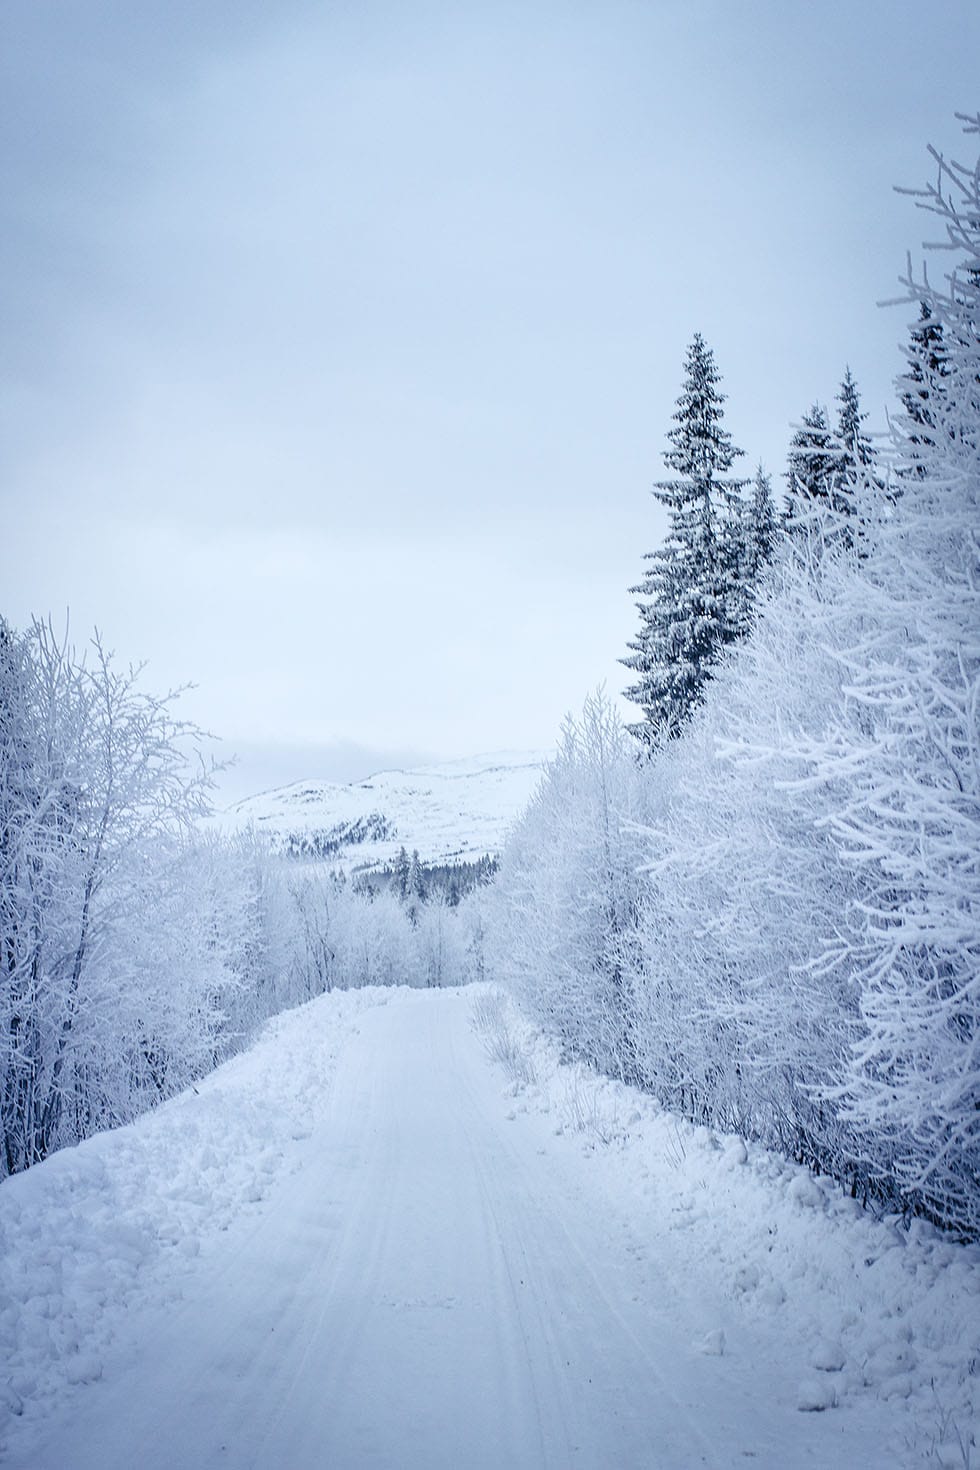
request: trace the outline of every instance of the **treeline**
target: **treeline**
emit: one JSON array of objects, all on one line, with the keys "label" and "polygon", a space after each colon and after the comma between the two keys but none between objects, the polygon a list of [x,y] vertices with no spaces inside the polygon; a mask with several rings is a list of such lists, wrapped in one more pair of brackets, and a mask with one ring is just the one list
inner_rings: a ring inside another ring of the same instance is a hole
[{"label": "treeline", "polygon": [[400,984],[422,987],[465,984],[484,977],[482,906],[479,891],[454,905],[437,889],[421,897],[401,897],[394,888],[362,878],[352,884],[339,875],[325,878],[313,872],[298,876],[288,871],[281,876],[287,882],[294,911],[294,935],[302,941],[295,965],[308,982],[310,996],[336,988]]},{"label": "treeline", "polygon": [[415,916],[391,894],[362,894],[332,880],[313,880],[302,867],[246,836],[228,840],[205,833],[198,819],[208,812],[214,772],[203,758],[202,733],[176,717],[177,695],[156,698],[142,691],[138,671],[119,672],[98,640],[83,658],[41,621],[18,633],[0,620],[0,1178],[28,1167],[57,1148],[123,1122],[187,1085],[246,1044],[268,1016],[334,987],[400,983],[436,985],[481,974],[480,927],[476,912],[433,899]]},{"label": "treeline", "polygon": [[275,841],[276,848],[286,856],[299,861],[324,860],[335,856],[351,847],[371,842],[386,840],[394,835],[391,822],[383,814],[374,812],[349,821],[339,823],[329,829],[285,833]]},{"label": "treeline", "polygon": [[458,859],[444,862],[432,862],[421,859],[416,849],[410,856],[402,846],[394,863],[378,869],[355,874],[354,883],[360,891],[374,893],[390,890],[414,913],[431,899],[442,900],[454,909],[467,894],[491,881],[499,865],[498,859],[489,853],[473,860]]},{"label": "treeline", "polygon": [[941,222],[948,269],[940,284],[908,274],[902,283],[918,314],[911,326],[887,450],[878,463],[863,432],[853,379],[844,377],[839,427],[813,408],[791,442],[786,513],[772,513],[763,474],[751,488],[729,476],[736,454],[723,427],[716,369],[700,337],[690,351],[667,459],[673,477],[657,488],[671,515],[671,531],[640,588],[641,631],[627,656],[643,718],[627,733],[600,697],[566,728],[558,756],[504,855],[488,927],[493,966],[571,1054],[644,1087],[692,1120],[743,1133],[836,1176],[856,1197],[927,1218],[974,1239],[980,1227],[980,168],[937,159],[938,180],[917,198]]}]

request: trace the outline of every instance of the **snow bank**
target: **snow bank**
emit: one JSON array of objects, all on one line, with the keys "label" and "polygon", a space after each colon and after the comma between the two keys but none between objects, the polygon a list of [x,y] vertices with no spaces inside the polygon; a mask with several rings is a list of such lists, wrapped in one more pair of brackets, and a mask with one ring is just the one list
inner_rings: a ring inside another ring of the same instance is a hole
[{"label": "snow bank", "polygon": [[[855,1407],[863,1394],[887,1401],[898,1439],[908,1447],[910,1463],[966,1467],[975,1464],[980,1437],[980,1247],[956,1244],[919,1219],[906,1231],[896,1217],[877,1218],[841,1193],[838,1185],[753,1144],[692,1125],[662,1110],[654,1099],[581,1066],[560,1063],[556,1046],[522,1016],[510,998],[499,993],[480,996],[474,1014],[492,1059],[506,1072],[517,1109],[548,1113],[555,1134],[578,1136],[618,1210],[629,1215],[651,1240],[670,1233],[670,1257],[691,1280],[719,1288],[732,1307],[733,1321],[771,1322],[775,1342],[792,1336],[805,1345],[808,1368],[801,1376],[796,1407],[805,1412]],[[700,1344],[702,1352],[729,1353],[735,1349],[720,1328]]]},{"label": "snow bank", "polygon": [[387,1004],[390,991],[372,988],[326,995],[270,1021],[252,1049],[228,1062],[194,1087],[126,1127],[66,1149],[0,1185],[0,1446],[10,1415],[37,1415],[70,1385],[97,1379],[121,1317],[179,1297],[182,1276],[232,1222],[257,1210],[281,1173],[302,1167],[302,1147],[323,1112],[337,1058],[358,1017],[366,1008]]}]

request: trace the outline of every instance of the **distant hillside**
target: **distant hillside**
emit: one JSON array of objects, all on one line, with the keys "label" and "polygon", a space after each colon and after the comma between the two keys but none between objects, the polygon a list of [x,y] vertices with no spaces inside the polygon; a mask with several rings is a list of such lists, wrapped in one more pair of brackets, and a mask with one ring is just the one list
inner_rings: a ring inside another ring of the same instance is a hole
[{"label": "distant hillside", "polygon": [[486,854],[499,854],[509,829],[531,798],[549,756],[543,753],[507,752],[469,758],[407,771],[385,771],[350,785],[321,781],[301,781],[239,801],[221,816],[222,826],[248,827],[267,835],[278,852],[350,872],[377,870],[394,862],[401,846],[409,853],[416,849],[426,866],[473,863]]}]

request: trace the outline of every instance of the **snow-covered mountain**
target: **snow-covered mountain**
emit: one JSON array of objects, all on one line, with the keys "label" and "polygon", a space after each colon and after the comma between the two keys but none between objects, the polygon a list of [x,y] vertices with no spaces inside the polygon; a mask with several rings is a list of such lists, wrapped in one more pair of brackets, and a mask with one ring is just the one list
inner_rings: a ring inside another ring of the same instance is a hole
[{"label": "snow-covered mountain", "polygon": [[238,801],[223,815],[222,826],[251,827],[268,836],[277,850],[322,861],[346,871],[375,869],[393,862],[402,846],[409,853],[416,849],[426,865],[471,861],[500,852],[508,830],[531,798],[549,755],[541,752],[502,752],[403,771],[384,771],[358,782],[344,784],[314,780],[297,782]]}]

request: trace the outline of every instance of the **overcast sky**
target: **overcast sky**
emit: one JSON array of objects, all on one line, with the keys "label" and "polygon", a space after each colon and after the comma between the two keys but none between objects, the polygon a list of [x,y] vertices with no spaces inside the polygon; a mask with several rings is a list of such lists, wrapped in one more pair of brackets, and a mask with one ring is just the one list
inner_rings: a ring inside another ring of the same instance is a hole
[{"label": "overcast sky", "polygon": [[194,681],[183,708],[243,757],[229,796],[304,776],[358,777],[386,764],[552,744],[562,717],[602,680],[616,694],[627,680],[617,661],[637,623],[628,589],[664,529],[653,497],[686,347],[696,330],[712,345],[728,396],[727,423],[751,470],[760,459],[779,476],[792,423],[816,400],[830,404],[849,363],[876,428],[883,425],[909,312],[877,309],[929,225],[891,186],[931,176],[926,143],[969,157],[952,113],[980,106],[980,6],[973,1],[650,0],[646,3],[305,3],[301,0],[7,0],[0,12],[0,489],[2,508],[0,609],[16,626],[48,613],[83,643],[96,624],[123,661],[148,659],[147,688]]}]

